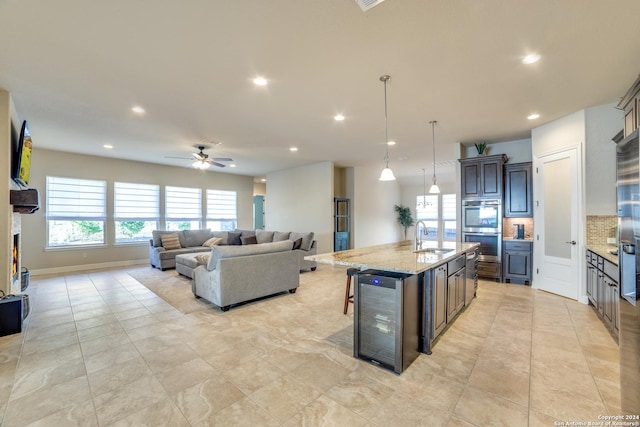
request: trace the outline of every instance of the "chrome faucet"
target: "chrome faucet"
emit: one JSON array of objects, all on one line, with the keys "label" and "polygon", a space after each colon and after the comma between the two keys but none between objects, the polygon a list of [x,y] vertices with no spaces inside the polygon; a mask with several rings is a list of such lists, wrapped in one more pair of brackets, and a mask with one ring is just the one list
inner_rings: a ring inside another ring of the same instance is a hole
[{"label": "chrome faucet", "polygon": [[[416,222],[415,234],[414,243],[414,250],[421,250],[423,242],[422,237],[428,235],[428,230],[426,225],[424,221],[420,220]],[[422,225],[422,233],[420,233],[420,225]]]}]

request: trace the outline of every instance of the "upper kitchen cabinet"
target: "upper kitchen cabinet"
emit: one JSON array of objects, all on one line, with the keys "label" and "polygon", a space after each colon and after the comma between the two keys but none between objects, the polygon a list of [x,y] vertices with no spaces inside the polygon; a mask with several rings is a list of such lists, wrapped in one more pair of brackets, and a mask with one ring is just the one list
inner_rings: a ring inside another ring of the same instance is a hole
[{"label": "upper kitchen cabinet", "polygon": [[464,159],[460,159],[461,167],[461,198],[503,199],[503,167],[507,160],[506,154]]},{"label": "upper kitchen cabinet", "polygon": [[509,164],[504,167],[505,174],[504,217],[533,217],[532,166],[531,162],[526,163]]},{"label": "upper kitchen cabinet", "polygon": [[638,77],[634,83],[621,100],[618,105],[618,108],[624,111],[624,137],[626,137],[632,133],[636,129],[640,126],[640,77]]}]

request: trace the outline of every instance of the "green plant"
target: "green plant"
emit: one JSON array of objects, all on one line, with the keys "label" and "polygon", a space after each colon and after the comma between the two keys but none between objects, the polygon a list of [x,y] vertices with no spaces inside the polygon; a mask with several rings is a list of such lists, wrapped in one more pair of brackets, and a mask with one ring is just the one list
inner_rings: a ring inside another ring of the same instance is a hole
[{"label": "green plant", "polygon": [[139,233],[145,226],[145,221],[124,221],[119,223],[121,233],[129,238],[131,238]]},{"label": "green plant", "polygon": [[400,205],[395,205],[395,210],[398,214],[397,219],[398,223],[403,227],[404,231],[404,238],[406,241],[406,234],[408,228],[414,225],[414,223],[411,212],[410,208]]},{"label": "green plant", "polygon": [[73,222],[78,228],[83,237],[86,239],[93,235],[93,234],[100,233],[102,230],[101,224],[95,221],[90,221],[78,220]]},{"label": "green plant", "polygon": [[475,147],[477,150],[478,154],[483,154],[487,146],[487,143],[485,142],[481,142],[479,143],[475,143]]}]

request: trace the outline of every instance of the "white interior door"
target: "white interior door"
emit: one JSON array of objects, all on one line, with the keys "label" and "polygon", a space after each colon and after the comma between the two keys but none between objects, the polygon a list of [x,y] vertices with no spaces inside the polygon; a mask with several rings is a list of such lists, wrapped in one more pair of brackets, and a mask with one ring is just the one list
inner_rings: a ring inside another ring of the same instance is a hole
[{"label": "white interior door", "polygon": [[579,228],[579,174],[577,148],[573,148],[539,157],[537,163],[536,185],[538,190],[535,211],[535,230],[536,238],[534,242],[537,271],[534,283],[536,288],[574,299],[578,299],[580,272],[579,257],[580,239]]}]

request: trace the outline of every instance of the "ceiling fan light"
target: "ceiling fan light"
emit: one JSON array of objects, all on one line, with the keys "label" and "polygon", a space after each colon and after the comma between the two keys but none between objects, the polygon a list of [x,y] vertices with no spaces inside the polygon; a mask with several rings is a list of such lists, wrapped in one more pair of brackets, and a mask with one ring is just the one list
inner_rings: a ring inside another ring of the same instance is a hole
[{"label": "ceiling fan light", "polygon": [[204,170],[208,169],[210,166],[211,165],[207,162],[203,161],[194,161],[192,165],[193,167],[197,169]]}]

